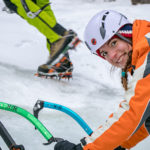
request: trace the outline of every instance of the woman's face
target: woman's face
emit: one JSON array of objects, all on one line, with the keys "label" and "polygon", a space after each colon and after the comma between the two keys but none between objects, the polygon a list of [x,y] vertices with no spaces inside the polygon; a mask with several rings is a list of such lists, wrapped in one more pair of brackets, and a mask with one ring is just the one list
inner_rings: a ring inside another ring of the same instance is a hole
[{"label": "woman's face", "polygon": [[99,47],[99,51],[101,55],[102,56],[110,63],[114,66],[118,67],[123,69],[126,65],[128,58],[129,58],[128,53],[132,50],[132,46],[128,43],[125,41],[118,38],[114,38],[110,40],[106,43],[100,48]]}]

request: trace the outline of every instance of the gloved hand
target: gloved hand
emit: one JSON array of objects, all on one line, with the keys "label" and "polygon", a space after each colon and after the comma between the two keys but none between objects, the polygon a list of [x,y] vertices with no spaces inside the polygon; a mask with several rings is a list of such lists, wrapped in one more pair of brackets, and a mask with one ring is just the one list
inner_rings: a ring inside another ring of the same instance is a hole
[{"label": "gloved hand", "polygon": [[25,150],[24,146],[22,145],[15,145],[10,148],[12,150]]},{"label": "gloved hand", "polygon": [[82,149],[81,144],[76,145],[66,140],[59,142],[55,145],[54,150],[83,150],[83,147]]}]

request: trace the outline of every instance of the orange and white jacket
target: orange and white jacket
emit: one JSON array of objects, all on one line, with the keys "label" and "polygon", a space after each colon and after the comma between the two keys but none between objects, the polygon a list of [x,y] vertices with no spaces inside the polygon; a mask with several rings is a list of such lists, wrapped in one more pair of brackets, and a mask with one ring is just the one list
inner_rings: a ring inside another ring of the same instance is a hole
[{"label": "orange and white jacket", "polygon": [[83,149],[86,150],[113,150],[119,146],[129,149],[145,138],[150,134],[150,22],[142,20],[136,20],[133,24],[133,46],[132,61],[132,65],[135,66],[133,77],[128,84],[128,89],[125,94],[125,101],[121,102],[117,112],[111,114],[109,118],[105,124],[97,129],[92,135],[85,138]]}]

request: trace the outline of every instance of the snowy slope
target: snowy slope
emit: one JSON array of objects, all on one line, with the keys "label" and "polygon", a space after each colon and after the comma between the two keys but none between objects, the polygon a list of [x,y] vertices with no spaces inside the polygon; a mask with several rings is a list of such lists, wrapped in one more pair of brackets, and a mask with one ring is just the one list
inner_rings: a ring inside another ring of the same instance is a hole
[{"label": "snowy slope", "polygon": [[[67,80],[61,80],[61,81],[49,79],[49,80],[38,78],[33,75],[36,71],[37,67],[46,61],[48,56],[48,52],[46,48],[46,44],[45,37],[21,18],[15,14],[8,14],[2,11],[3,4],[2,0],[0,0],[0,66],[0,93],[1,101],[4,102],[14,104],[26,109],[32,113],[32,109],[37,99],[53,102],[64,105],[72,109],[82,116],[91,127],[93,129],[95,129],[106,120],[108,115],[116,109],[123,96],[123,90],[118,79],[119,77],[119,70],[115,70],[111,75],[110,70],[111,66],[104,61],[94,56],[89,52],[84,44],[81,44],[77,49],[77,51],[70,52],[71,57],[74,67],[73,79],[68,82]],[[109,2],[102,3],[102,0],[99,0],[92,2],[92,0],[80,0],[76,1],[70,0],[64,0],[62,1],[56,0],[52,2],[52,7],[55,13],[57,20],[68,29],[74,29],[83,41],[83,31],[89,19],[97,12],[104,9],[112,9],[117,10],[125,14],[132,22],[134,19],[141,18],[150,20],[149,11],[150,5],[142,5],[132,6],[130,0],[126,0],[122,5],[122,0],[115,2],[107,3]],[[49,146],[43,146],[42,144],[45,140],[34,128],[30,123],[18,115],[4,111],[0,111],[1,120],[6,126],[18,144],[23,144],[27,150],[42,150],[40,149],[48,150],[53,149],[53,144]],[[76,143],[83,137],[87,135],[74,120],[62,113],[57,111],[43,110],[40,114],[40,119],[45,126],[57,137],[62,137]],[[150,147],[149,138],[133,149],[140,150],[146,150]],[[8,149],[7,148],[1,139],[0,141],[0,145],[4,150]]]}]

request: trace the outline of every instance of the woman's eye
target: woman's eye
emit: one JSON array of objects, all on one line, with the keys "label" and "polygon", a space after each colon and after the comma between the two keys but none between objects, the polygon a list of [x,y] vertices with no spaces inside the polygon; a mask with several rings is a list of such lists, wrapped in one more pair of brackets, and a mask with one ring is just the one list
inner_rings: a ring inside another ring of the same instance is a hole
[{"label": "woman's eye", "polygon": [[116,45],[117,41],[112,41],[111,43],[111,47],[114,47]]},{"label": "woman's eye", "polygon": [[100,53],[102,57],[106,57],[107,53],[108,52],[103,51]]}]

